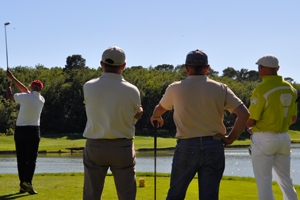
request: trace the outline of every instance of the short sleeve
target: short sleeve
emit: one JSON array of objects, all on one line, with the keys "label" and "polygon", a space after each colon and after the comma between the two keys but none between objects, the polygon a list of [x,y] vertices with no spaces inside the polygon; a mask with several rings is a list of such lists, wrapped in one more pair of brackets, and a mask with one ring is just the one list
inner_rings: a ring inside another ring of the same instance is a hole
[{"label": "short sleeve", "polygon": [[244,103],[233,93],[233,92],[228,86],[224,85],[227,91],[226,92],[226,98],[224,108],[230,112],[231,113],[240,105]]},{"label": "short sleeve", "polygon": [[173,103],[172,93],[172,89],[171,85],[169,85],[166,90],[165,93],[159,103],[162,107],[168,110],[172,110],[174,104]]},{"label": "short sleeve", "polygon": [[248,117],[257,121],[260,119],[261,115],[262,112],[266,101],[264,97],[258,93],[256,89],[255,89],[252,94],[251,98],[250,99],[250,108],[249,106],[250,117]]}]

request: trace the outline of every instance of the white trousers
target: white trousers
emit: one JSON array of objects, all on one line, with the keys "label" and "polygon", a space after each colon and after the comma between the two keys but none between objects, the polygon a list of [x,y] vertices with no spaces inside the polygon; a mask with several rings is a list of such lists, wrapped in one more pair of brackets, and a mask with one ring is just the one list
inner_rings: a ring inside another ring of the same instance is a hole
[{"label": "white trousers", "polygon": [[289,135],[286,133],[281,133],[255,132],[251,137],[252,142],[251,147],[251,154],[253,169],[258,189],[259,200],[274,200],[274,197],[272,189],[272,170],[273,168],[276,180],[282,191],[284,200],[298,200],[296,192],[294,188],[290,174],[290,161],[291,157],[290,152],[291,151],[290,146],[291,141]]}]

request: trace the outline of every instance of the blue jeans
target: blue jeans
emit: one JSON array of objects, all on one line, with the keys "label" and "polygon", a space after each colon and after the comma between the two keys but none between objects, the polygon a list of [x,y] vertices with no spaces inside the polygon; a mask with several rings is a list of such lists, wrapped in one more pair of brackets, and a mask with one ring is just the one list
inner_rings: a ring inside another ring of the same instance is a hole
[{"label": "blue jeans", "polygon": [[194,177],[196,173],[198,173],[198,177],[199,199],[204,200],[211,200],[218,199],[219,189],[220,182],[222,178],[225,166],[225,161],[224,148],[221,140],[213,140],[212,138],[205,137],[203,138],[179,139],[175,148],[175,151],[173,159],[171,175],[170,186],[168,193],[167,200],[183,200],[185,197],[187,189],[190,183]]}]

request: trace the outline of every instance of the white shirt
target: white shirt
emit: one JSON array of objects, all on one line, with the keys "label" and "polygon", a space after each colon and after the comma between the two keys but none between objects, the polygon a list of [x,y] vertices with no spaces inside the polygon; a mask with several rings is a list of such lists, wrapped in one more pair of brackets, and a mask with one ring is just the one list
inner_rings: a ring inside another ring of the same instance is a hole
[{"label": "white shirt", "polygon": [[42,95],[38,92],[34,91],[30,93],[18,93],[14,94],[14,99],[16,103],[20,104],[20,108],[16,124],[18,126],[39,126],[40,124],[40,117],[44,104],[45,100]]},{"label": "white shirt", "polygon": [[103,73],[100,78],[93,79],[87,82],[84,86],[84,101],[86,109],[87,120],[86,127],[83,134],[84,137],[92,139],[115,139],[120,138],[133,139],[135,131],[135,122],[134,115],[140,110],[140,93],[136,86],[133,85],[126,81],[121,75],[113,73]]}]

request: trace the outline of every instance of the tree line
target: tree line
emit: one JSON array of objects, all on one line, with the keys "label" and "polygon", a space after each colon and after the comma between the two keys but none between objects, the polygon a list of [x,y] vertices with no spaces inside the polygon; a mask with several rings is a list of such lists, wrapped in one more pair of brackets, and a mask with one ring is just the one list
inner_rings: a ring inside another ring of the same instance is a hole
[{"label": "tree line", "polygon": [[[66,58],[66,64],[63,68],[59,67],[47,68],[40,64],[33,67],[21,66],[17,66],[10,69],[17,78],[24,84],[29,86],[30,82],[35,79],[39,79],[45,84],[42,93],[46,101],[41,116],[41,131],[42,135],[57,134],[82,133],[85,127],[86,119],[85,108],[83,102],[83,86],[88,80],[99,77],[103,72],[101,68],[95,69],[91,69],[85,65],[85,59],[78,55],[73,55]],[[152,67],[145,68],[141,66],[133,66],[125,68],[122,74],[127,81],[137,86],[140,91],[142,104],[144,111],[143,117],[136,123],[136,135],[143,135],[151,133],[152,127],[150,123],[150,119],[153,110],[161,98],[169,84],[175,81],[181,80],[187,77],[185,70],[184,65],[179,65],[175,66],[167,64],[164,64]],[[227,84],[232,90],[245,104],[248,108],[251,93],[254,89],[261,81],[257,71],[244,69],[238,70],[231,67],[227,67],[220,76],[218,71],[211,69],[207,75],[214,80]],[[0,103],[0,133],[10,135],[14,134],[14,128],[18,112],[18,105],[15,103],[5,98],[6,84],[6,73],[4,69],[0,68]],[[173,112],[169,111],[162,116],[165,120],[164,126],[160,132],[166,136],[174,136],[176,129],[172,116]],[[235,120],[235,116],[229,114],[226,110],[224,118],[224,123],[229,131]],[[294,82],[291,77],[286,78],[298,91],[300,91],[300,85]],[[300,126],[296,123],[290,127],[294,130],[300,130]],[[13,93],[19,92],[13,83]],[[241,137],[249,137],[248,133],[244,132]]]}]

